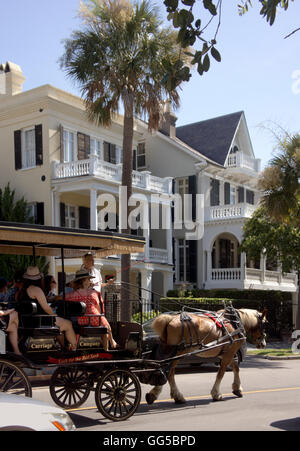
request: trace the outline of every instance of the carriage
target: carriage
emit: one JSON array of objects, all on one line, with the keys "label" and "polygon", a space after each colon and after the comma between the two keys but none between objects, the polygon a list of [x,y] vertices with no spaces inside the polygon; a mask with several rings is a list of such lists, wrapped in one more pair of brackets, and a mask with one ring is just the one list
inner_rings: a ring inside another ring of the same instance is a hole
[{"label": "carriage", "polygon": [[[45,368],[51,369],[50,394],[55,403],[65,409],[78,408],[87,400],[91,392],[94,392],[97,408],[104,417],[113,421],[126,420],[134,414],[140,404],[141,396],[141,382],[160,387],[167,382],[170,367],[178,358],[175,346],[171,354],[162,356],[144,351],[142,346],[143,336],[142,324],[134,322],[130,323],[118,322],[111,325],[120,348],[112,350],[103,350],[101,335],[108,333],[105,327],[78,324],[78,317],[83,314],[89,318],[93,315],[85,315],[85,303],[65,301],[65,259],[79,257],[90,251],[99,257],[135,252],[143,252],[145,242],[143,238],[111,232],[103,232],[0,222],[0,254],[29,255],[35,260],[37,256],[55,257],[60,259],[63,278],[63,300],[55,303],[56,315],[71,320],[74,330],[78,337],[77,351],[68,350],[59,329],[55,324],[55,316],[37,314],[37,306],[35,302],[20,303],[16,308],[19,316],[19,345],[23,355],[18,355],[12,352],[4,328],[0,329],[0,392],[10,392],[32,397],[32,386],[25,369],[39,370]],[[205,345],[198,343],[197,350],[189,348],[189,353],[195,353],[211,351],[231,344],[235,334],[235,341],[246,339],[240,329],[233,334],[226,334],[219,340],[215,340]],[[183,352],[181,358],[188,353]],[[3,304],[0,308],[5,309]]]}]

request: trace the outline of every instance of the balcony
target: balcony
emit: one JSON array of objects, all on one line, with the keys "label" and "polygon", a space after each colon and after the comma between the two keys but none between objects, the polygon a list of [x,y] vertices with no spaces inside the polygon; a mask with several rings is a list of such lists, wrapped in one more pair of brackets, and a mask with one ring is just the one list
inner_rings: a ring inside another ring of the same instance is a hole
[{"label": "balcony", "polygon": [[239,152],[232,154],[229,155],[227,163],[227,167],[230,168],[242,168],[249,169],[255,172],[260,172],[261,161],[262,160],[258,159],[251,158],[243,153]]},{"label": "balcony", "polygon": [[298,281],[296,273],[290,273],[284,274],[280,271],[273,271],[250,268],[219,268],[215,269],[211,269],[208,273],[208,279],[205,284],[206,289],[245,289],[268,290],[276,290],[293,292],[297,292]]},{"label": "balcony", "polygon": [[244,203],[243,204],[229,205],[209,207],[205,207],[205,222],[214,221],[238,219],[247,219],[251,217],[257,207],[253,205]]},{"label": "balcony", "polygon": [[[58,162],[54,162],[53,167],[53,180],[59,180],[85,176],[98,177],[106,181],[115,183],[120,185],[122,180],[122,164],[114,164],[101,160],[95,156],[91,155],[89,159],[62,163]],[[152,175],[147,171],[133,171],[133,179],[132,181],[133,187],[160,194],[172,194],[172,178],[168,177],[164,178],[160,178]]]}]

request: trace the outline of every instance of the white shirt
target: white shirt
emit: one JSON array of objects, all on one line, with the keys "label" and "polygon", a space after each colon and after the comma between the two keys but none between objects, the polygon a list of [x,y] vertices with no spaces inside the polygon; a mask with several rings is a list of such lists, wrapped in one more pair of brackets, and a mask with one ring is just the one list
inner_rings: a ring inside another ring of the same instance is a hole
[{"label": "white shirt", "polygon": [[[90,275],[94,277],[95,278],[91,279],[91,284],[93,285],[93,289],[100,293],[101,291],[102,277],[100,271],[93,266],[89,271],[88,271]],[[86,269],[86,268],[83,264],[81,268]]]}]

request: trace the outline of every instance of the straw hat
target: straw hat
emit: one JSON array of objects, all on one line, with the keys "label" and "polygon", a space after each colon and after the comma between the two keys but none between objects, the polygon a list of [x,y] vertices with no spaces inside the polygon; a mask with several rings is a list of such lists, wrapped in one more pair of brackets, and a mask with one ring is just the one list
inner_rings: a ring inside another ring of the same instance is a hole
[{"label": "straw hat", "polygon": [[26,271],[23,275],[24,280],[25,279],[34,280],[38,280],[42,278],[43,276],[42,272],[41,274],[38,267],[36,266],[29,266]]},{"label": "straw hat", "polygon": [[68,282],[75,282],[82,279],[88,278],[91,279],[96,277],[90,275],[85,269],[79,269],[75,274],[75,278]]}]

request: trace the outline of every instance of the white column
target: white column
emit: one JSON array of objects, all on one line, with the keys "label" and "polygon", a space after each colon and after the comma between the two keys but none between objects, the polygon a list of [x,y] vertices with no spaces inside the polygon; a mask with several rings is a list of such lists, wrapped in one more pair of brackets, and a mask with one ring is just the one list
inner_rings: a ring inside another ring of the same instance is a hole
[{"label": "white column", "polygon": [[59,227],[61,226],[60,209],[60,199],[61,193],[57,191],[56,190],[53,194],[54,209],[54,219],[53,217],[54,226]]},{"label": "white column", "polygon": [[166,240],[168,255],[168,263],[169,265],[173,265],[173,234],[172,221],[172,217],[171,208],[168,209],[168,213],[170,220],[170,226],[166,231]]},{"label": "white column", "polygon": [[141,293],[143,301],[144,301],[149,304],[149,308],[150,310],[150,305],[152,294],[151,292],[152,288],[152,271],[147,269],[143,269],[139,272],[141,272],[141,289],[142,287]]},{"label": "white column", "polygon": [[97,197],[98,199],[97,193],[97,189],[93,188],[91,188],[90,191],[90,226],[91,230],[98,230],[98,222],[97,203]]},{"label": "white column", "polygon": [[244,282],[246,278],[246,254],[247,253],[243,252],[241,254],[241,280]]},{"label": "white column", "polygon": [[173,289],[173,272],[163,272],[163,281],[164,287],[163,285],[164,296],[166,296],[168,291]]}]

